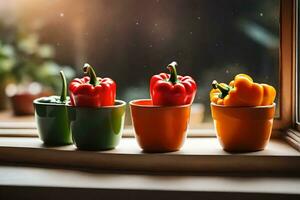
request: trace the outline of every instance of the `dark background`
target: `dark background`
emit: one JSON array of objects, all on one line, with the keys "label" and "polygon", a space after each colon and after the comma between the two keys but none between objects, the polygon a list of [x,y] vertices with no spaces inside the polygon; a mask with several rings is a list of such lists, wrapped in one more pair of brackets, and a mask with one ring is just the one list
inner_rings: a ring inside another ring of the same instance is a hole
[{"label": "dark background", "polygon": [[128,101],[135,98],[149,98],[148,83],[152,75],[166,70],[165,66],[174,60],[178,62],[178,73],[184,75],[191,75],[196,81],[198,85],[198,93],[195,101],[204,104],[208,109],[209,101],[208,94],[212,80],[216,79],[220,82],[228,82],[238,73],[246,73],[254,77],[255,81],[271,84],[278,88],[279,54],[279,0],[75,0],[31,0],[27,1],[15,0],[17,9],[14,14],[19,16],[19,23],[30,31],[39,32],[42,41],[56,46],[56,58],[60,63],[76,67],[78,77],[82,74],[80,69],[86,61],[96,68],[98,75],[102,77],[110,77],[116,81],[118,86],[117,97]]}]

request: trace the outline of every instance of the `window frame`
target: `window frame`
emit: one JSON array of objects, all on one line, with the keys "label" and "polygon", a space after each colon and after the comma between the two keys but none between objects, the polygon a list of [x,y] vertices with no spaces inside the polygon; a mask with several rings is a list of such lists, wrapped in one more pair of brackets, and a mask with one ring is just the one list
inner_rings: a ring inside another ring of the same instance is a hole
[{"label": "window frame", "polygon": [[285,130],[292,127],[293,122],[294,108],[294,98],[293,100],[295,86],[294,82],[295,78],[294,76],[295,66],[295,32],[295,25],[296,15],[295,10],[296,0],[281,0],[280,5],[280,60],[279,71],[280,69],[279,78],[279,84],[280,86],[277,98],[279,98],[280,110],[279,108],[280,117],[274,121],[274,125],[273,129],[278,130]]},{"label": "window frame", "polygon": [[294,83],[295,87],[294,92],[294,115],[293,124],[295,124],[295,128],[299,131],[300,131],[300,113],[298,112],[299,108],[299,103],[300,99],[299,94],[299,86],[300,82],[299,77],[300,79],[298,72],[299,74],[299,53],[300,53],[298,49],[299,47],[299,23],[299,0],[296,0],[295,13],[296,13],[295,22],[295,63],[295,67],[294,74],[295,72],[294,78],[295,76]]},{"label": "window frame", "polygon": [[[278,136],[280,132],[284,131],[290,128],[295,127],[300,131],[300,123],[297,123],[296,108],[297,110],[297,101],[295,93],[298,88],[296,83],[297,77],[296,61],[297,56],[296,51],[297,34],[294,34],[297,29],[296,25],[297,21],[297,12],[298,0],[280,0],[280,38],[279,61],[279,87],[278,91],[277,98],[279,98],[279,117],[274,119],[273,132],[272,136]],[[10,129],[18,130],[19,134],[24,129],[28,131],[29,129],[34,131],[36,128],[33,122],[6,122],[2,121],[0,124],[0,135]],[[215,136],[213,129],[205,129],[197,128],[192,130],[191,128],[189,137],[210,136]],[[126,129],[125,130],[125,136],[133,136],[133,128],[131,127]]]}]

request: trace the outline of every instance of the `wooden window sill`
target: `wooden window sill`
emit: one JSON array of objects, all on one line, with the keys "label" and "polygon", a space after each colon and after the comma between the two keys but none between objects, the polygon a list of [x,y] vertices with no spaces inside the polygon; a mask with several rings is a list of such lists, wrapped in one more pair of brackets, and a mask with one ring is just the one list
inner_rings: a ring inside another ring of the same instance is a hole
[{"label": "wooden window sill", "polygon": [[101,198],[118,199],[122,198],[129,199],[206,199],[279,199],[300,199],[300,178],[299,174],[300,158],[300,153],[281,139],[272,139],[265,151],[239,154],[231,154],[223,151],[215,137],[191,138],[187,139],[183,148],[179,152],[150,154],[143,153],[137,144],[135,138],[122,138],[120,145],[114,150],[98,152],[78,151],[74,145],[59,147],[45,147],[37,137],[0,137],[0,198],[15,199],[35,198],[52,199],[97,199]]},{"label": "wooden window sill", "polygon": [[188,138],[180,151],[169,153],[161,153],[151,154],[143,153],[137,144],[135,138],[122,138],[120,145],[113,150],[98,152],[80,151],[73,145],[58,147],[45,147],[37,137],[0,137],[0,162],[7,163],[33,164],[69,167],[91,168],[105,170],[145,171],[152,172],[234,172],[246,172],[265,173],[280,172],[299,173],[300,159],[300,153],[284,141],[279,139],[272,139],[267,148],[263,151],[249,153],[233,154],[228,153],[222,150],[218,143],[217,138],[213,137],[193,138]]}]

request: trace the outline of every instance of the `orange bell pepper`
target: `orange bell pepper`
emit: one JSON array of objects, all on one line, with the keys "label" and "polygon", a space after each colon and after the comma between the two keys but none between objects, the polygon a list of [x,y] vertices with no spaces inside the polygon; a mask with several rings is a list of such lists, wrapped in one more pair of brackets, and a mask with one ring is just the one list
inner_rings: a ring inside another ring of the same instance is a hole
[{"label": "orange bell pepper", "polygon": [[269,85],[256,83],[253,81],[251,77],[245,74],[239,74],[235,76],[234,81],[231,81],[229,85],[223,83],[219,83],[214,80],[212,84],[213,88],[210,93],[210,98],[211,102],[219,105],[232,106],[261,106],[272,105],[276,96],[276,92],[275,88]]}]

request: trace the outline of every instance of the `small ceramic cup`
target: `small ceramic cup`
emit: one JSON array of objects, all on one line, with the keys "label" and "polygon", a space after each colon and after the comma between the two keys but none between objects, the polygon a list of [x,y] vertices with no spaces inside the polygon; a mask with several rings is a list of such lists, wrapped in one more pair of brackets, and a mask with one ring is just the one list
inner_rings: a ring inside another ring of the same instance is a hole
[{"label": "small ceramic cup", "polygon": [[175,151],[179,150],[182,146],[185,140],[190,116],[191,105],[173,106],[154,106],[150,99],[135,100],[130,102],[131,115],[133,124],[135,131],[136,136],[139,146],[146,152],[168,152]]},{"label": "small ceramic cup", "polygon": [[120,100],[116,100],[115,105],[96,108],[68,106],[68,111],[70,122],[70,124],[74,142],[77,148],[81,150],[85,150],[96,151],[113,149],[119,144],[124,126],[126,103]]},{"label": "small ceramic cup", "polygon": [[226,106],[218,105],[212,103],[211,106],[212,116],[214,120],[215,127],[219,141],[224,150],[231,152],[248,152],[262,150],[265,148],[269,141],[271,135],[274,115],[275,113],[275,104],[268,106],[244,107],[230,107]]},{"label": "small ceramic cup", "polygon": [[45,103],[38,101],[41,99],[34,99],[33,103],[35,110],[35,117],[38,131],[40,139],[44,142],[45,145],[54,146],[67,145],[73,143],[69,123],[67,110],[67,106],[64,104]]}]

